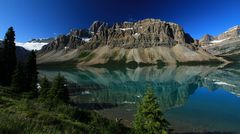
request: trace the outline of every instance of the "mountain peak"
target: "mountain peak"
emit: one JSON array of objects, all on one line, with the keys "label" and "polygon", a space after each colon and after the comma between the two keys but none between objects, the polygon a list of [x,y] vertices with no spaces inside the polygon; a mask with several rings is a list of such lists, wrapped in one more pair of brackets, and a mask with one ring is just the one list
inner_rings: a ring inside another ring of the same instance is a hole
[{"label": "mountain peak", "polygon": [[200,42],[207,43],[216,39],[215,38],[213,35],[207,34],[203,36],[200,40]]},{"label": "mountain peak", "polygon": [[240,38],[240,25],[236,25],[236,26],[229,28],[228,30],[221,34],[217,36],[214,36],[207,34],[200,39],[200,41],[203,45],[212,44],[218,44],[224,42],[226,42],[232,40],[236,40]]},{"label": "mountain peak", "polygon": [[236,25],[236,26],[230,28],[222,34],[221,33],[218,37],[218,40],[229,39],[239,38],[240,34],[240,25]]},{"label": "mountain peak", "polygon": [[228,31],[225,32],[227,32],[236,30],[240,30],[240,25],[236,25],[236,26],[229,28]]}]

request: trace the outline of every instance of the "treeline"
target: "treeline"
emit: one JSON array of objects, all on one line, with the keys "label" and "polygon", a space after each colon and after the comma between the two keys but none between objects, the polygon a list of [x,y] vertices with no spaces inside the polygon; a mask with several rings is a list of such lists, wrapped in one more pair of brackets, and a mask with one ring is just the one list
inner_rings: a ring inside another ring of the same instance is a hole
[{"label": "treeline", "polygon": [[11,78],[11,85],[10,85],[12,89],[15,93],[29,93],[29,97],[37,97],[38,95],[38,90],[37,85],[38,79],[38,75],[36,61],[36,56],[34,51],[31,51],[31,53],[29,55],[26,63],[22,62],[17,63],[15,70]]},{"label": "treeline", "polygon": [[45,77],[40,80],[40,86],[39,97],[38,97],[41,102],[45,102],[46,103],[51,102],[51,104],[65,103],[69,103],[69,95],[68,90],[66,86],[67,82],[65,78],[64,77],[60,75],[60,72],[54,79],[52,83]]},{"label": "treeline", "polygon": [[36,55],[34,51],[31,51],[31,52],[28,57],[26,62],[19,62],[17,63],[16,51],[15,38],[15,32],[13,28],[14,27],[10,27],[6,33],[2,44],[0,48],[0,56],[1,54],[0,61],[1,65],[0,70],[0,84],[4,86],[10,86],[12,91],[15,93],[29,93],[29,97],[37,97],[38,92],[37,89],[38,75],[36,61]]},{"label": "treeline", "polygon": [[39,85],[36,60],[36,56],[35,51],[31,51],[26,60],[27,61],[17,62],[16,52],[15,37],[15,32],[13,28],[14,27],[10,27],[6,33],[4,39],[3,43],[1,44],[0,51],[0,85],[4,86],[11,87],[12,92],[19,94],[22,94],[24,97],[29,98],[35,98],[39,97],[39,100],[53,102],[57,102],[61,101],[64,102],[68,102],[69,98],[68,97],[68,91],[66,87],[66,79],[59,74],[53,81],[52,84],[48,81],[46,77],[41,80]]}]

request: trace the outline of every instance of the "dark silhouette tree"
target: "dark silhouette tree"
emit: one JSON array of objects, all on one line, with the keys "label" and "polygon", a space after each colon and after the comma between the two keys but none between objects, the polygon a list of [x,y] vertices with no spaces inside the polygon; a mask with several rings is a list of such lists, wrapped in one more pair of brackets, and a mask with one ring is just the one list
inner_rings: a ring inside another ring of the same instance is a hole
[{"label": "dark silhouette tree", "polygon": [[12,76],[12,81],[11,85],[12,89],[15,93],[20,93],[24,91],[25,89],[24,84],[24,80],[23,76],[24,78],[23,64],[19,63],[18,63],[13,75]]},{"label": "dark silhouette tree", "polygon": [[26,66],[25,68],[26,80],[25,78],[26,91],[37,92],[37,89],[38,75],[36,61],[36,55],[34,51],[31,51],[27,60]]},{"label": "dark silhouette tree", "polygon": [[3,64],[4,68],[3,69],[4,75],[4,79],[3,84],[6,85],[10,85],[11,83],[11,76],[12,76],[14,71],[16,67],[16,61],[17,63],[16,54],[15,50],[16,52],[15,39],[15,30],[14,32],[13,27],[10,27],[5,35],[5,37],[3,43]]},{"label": "dark silhouette tree", "polygon": [[138,108],[133,127],[134,129],[134,133],[141,134],[167,134],[169,129],[169,124],[166,119],[164,119],[163,115],[155,97],[152,89],[150,88],[148,88],[146,93],[139,105]]}]

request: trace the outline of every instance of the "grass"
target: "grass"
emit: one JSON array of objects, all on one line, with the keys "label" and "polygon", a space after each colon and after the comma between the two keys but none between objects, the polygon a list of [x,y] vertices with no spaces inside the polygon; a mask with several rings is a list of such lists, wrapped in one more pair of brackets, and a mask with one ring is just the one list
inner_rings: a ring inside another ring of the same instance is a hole
[{"label": "grass", "polygon": [[125,133],[129,133],[129,129],[118,123],[103,118],[96,113],[92,111],[88,111],[79,109],[69,104],[59,104],[55,105],[50,103],[42,103],[35,99],[26,99],[20,96],[10,92],[10,88],[6,88],[0,87],[0,133],[16,134],[14,133],[23,134],[29,133],[38,134],[53,134],[51,133],[58,134],[63,133],[78,134],[85,133],[83,134],[102,133],[106,134],[115,133],[119,133],[123,134]]}]

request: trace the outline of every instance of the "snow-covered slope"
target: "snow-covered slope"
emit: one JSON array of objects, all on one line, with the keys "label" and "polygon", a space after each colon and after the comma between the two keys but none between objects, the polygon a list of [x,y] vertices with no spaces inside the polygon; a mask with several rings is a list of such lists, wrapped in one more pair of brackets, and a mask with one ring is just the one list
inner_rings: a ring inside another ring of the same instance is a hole
[{"label": "snow-covered slope", "polygon": [[27,43],[16,42],[16,46],[20,46],[26,49],[27,50],[40,50],[43,46],[49,44],[47,43],[32,42],[25,42]]}]

